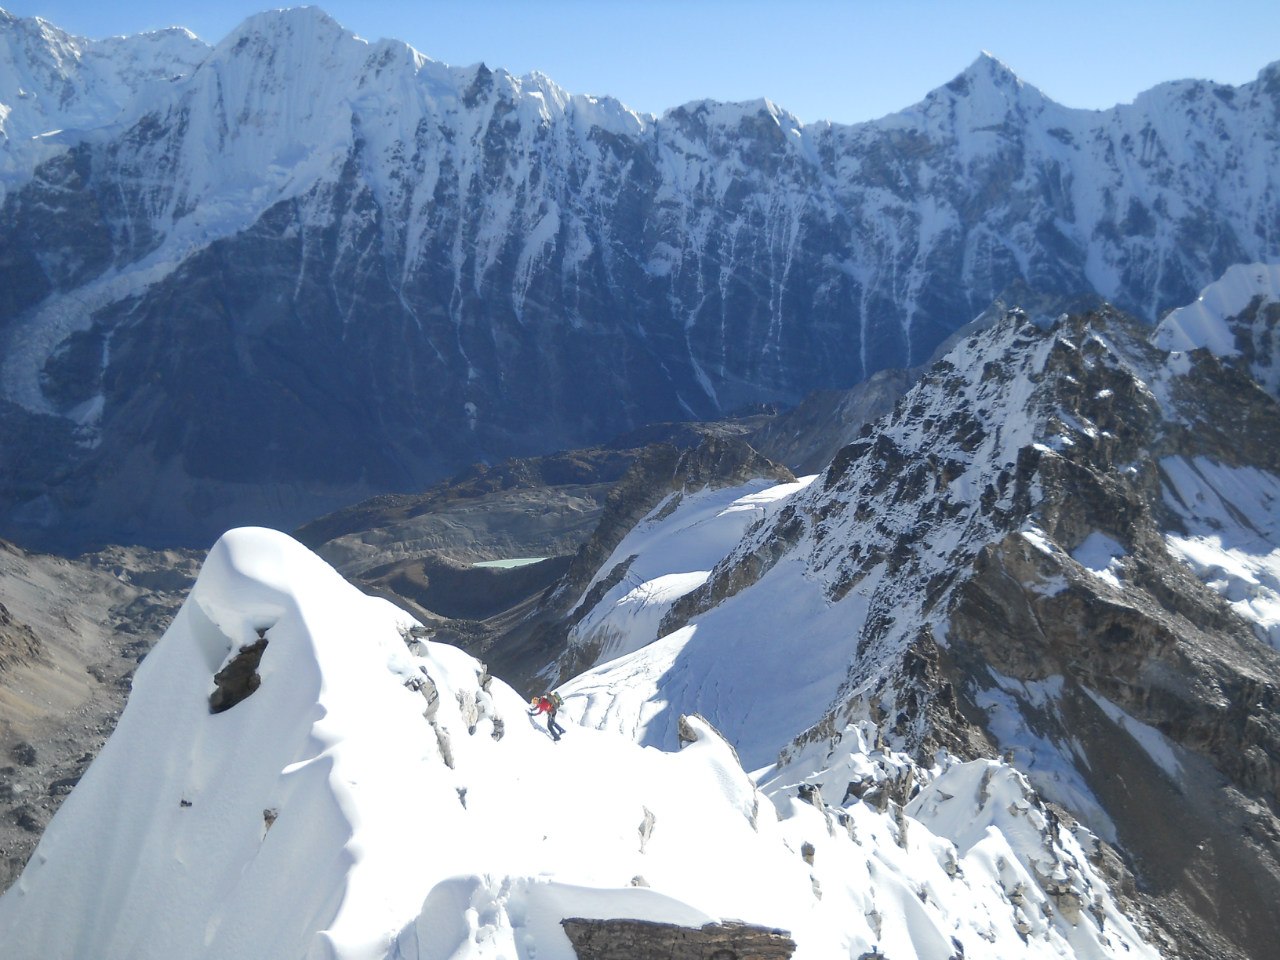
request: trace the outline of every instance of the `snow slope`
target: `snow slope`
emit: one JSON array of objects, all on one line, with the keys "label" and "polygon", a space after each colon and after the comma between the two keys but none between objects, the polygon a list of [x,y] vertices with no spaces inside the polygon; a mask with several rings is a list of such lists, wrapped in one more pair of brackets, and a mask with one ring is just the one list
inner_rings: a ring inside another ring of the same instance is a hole
[{"label": "snow slope", "polygon": [[767,481],[757,480],[740,487],[708,489],[667,497],[618,544],[574,606],[583,603],[595,585],[622,563],[627,570],[621,581],[600,597],[586,617],[575,625],[568,636],[571,646],[595,645],[600,649],[590,665],[598,665],[631,652],[658,639],[662,619],[677,599],[704,583],[713,567],[737,544],[748,527],[762,522],[791,495],[812,481],[812,476],[797,483],[768,486]]},{"label": "snow slope", "polygon": [[[762,767],[777,759],[781,735],[800,736],[854,690],[871,690],[928,621],[929,583],[961,571],[985,542],[997,535],[1015,493],[1007,481],[1022,449],[1041,439],[1037,414],[1053,404],[1041,374],[1058,340],[1020,332],[1016,349],[1010,343],[1010,325],[1006,322],[960,342],[936,370],[910,391],[870,437],[844,448],[837,462],[853,464],[844,476],[833,465],[823,479],[795,491],[725,555],[716,571],[731,579],[736,563],[763,567],[757,580],[745,575],[749,588],[736,591],[653,644],[579,676],[565,686],[569,698],[585,697],[590,721],[627,732],[645,743],[674,746],[676,716],[683,712],[704,712],[739,749],[748,767]],[[680,557],[659,553],[656,559],[668,571],[680,568]],[[909,572],[890,564],[894,554],[910,555]],[[990,498],[997,515],[976,509],[983,498]],[[995,363],[1005,371],[999,379],[983,375]]]},{"label": "snow slope", "polygon": [[[845,812],[781,789],[767,799],[743,771],[729,745],[699,717],[685,722],[693,742],[674,754],[571,723],[561,743],[552,743],[515,693],[454,647],[412,639],[404,613],[355,591],[324,563],[282,533],[248,527],[229,532],[213,547],[186,605],[138,673],[130,703],[109,743],[59,812],[20,881],[0,899],[0,938],[7,958],[391,958],[574,958],[559,921],[566,916],[647,918],[692,926],[729,916],[791,930],[799,958],[857,957],[875,948],[892,957],[1133,957],[1156,956],[1115,908],[1076,836],[1056,830],[1017,774],[996,763],[941,764],[906,811],[863,804]],[[257,690],[223,713],[208,711],[214,673],[260,635],[266,638]],[[864,742],[865,771],[872,780],[911,765]]]},{"label": "snow slope", "polygon": [[[1165,505],[1180,519],[1183,529],[1168,532],[1166,542],[1170,551],[1193,569],[1199,578],[1223,596],[1236,612],[1252,624],[1261,639],[1280,650],[1280,476],[1255,466],[1212,458],[1170,456],[1161,461]],[[1187,364],[1184,352],[1202,349],[1240,369],[1276,400],[1280,395],[1280,265],[1250,264],[1234,266],[1204,290],[1195,302],[1170,312],[1152,333],[1152,343],[1171,352],[1170,365],[1174,372],[1167,380],[1176,380]],[[1258,437],[1259,444],[1275,443],[1275,438]]]},{"label": "snow slope", "polygon": [[1170,458],[1160,463],[1166,480],[1164,489],[1166,506],[1182,520],[1185,530],[1167,533],[1166,542],[1172,553],[1190,566],[1204,582],[1222,595],[1237,613],[1254,625],[1259,637],[1280,651],[1280,476],[1250,467],[1234,467],[1203,458]]}]

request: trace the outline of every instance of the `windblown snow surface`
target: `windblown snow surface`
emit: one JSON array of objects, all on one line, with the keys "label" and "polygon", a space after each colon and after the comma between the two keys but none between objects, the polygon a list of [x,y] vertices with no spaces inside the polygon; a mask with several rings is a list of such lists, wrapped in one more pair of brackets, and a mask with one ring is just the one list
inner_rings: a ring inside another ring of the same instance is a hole
[{"label": "windblown snow surface", "polygon": [[[554,744],[517,694],[457,648],[412,638],[406,614],[356,591],[320,560],[284,534],[252,527],[230,531],[214,546],[184,608],[137,674],[133,695],[114,735],[53,821],[22,878],[0,901],[0,938],[7,960],[66,958],[487,958],[572,960],[574,952],[559,923],[565,916],[647,918],[692,926],[730,917],[791,931],[800,958],[858,957],[875,948],[890,957],[1153,957],[1086,860],[1083,833],[1046,841],[1046,814],[1018,773],[996,762],[939,763],[906,809],[858,804],[846,811],[800,800],[792,784],[759,789],[723,738],[696,716],[687,722],[694,740],[676,752],[643,747],[616,733],[579,726],[571,706],[560,714],[569,732]],[[266,639],[256,692],[221,714],[209,712],[215,674],[262,633]],[[854,762],[870,780],[894,775],[909,761],[876,747],[868,727]],[[744,629],[738,668],[745,674],[773,634]],[[1032,873],[1062,884],[1052,906]]]},{"label": "windblown snow surface", "polygon": [[621,541],[577,601],[581,604],[600,580],[620,564],[628,564],[622,580],[604,594],[570,634],[570,644],[599,643],[597,662],[607,662],[648,645],[659,638],[661,622],[674,601],[706,581],[713,567],[737,545],[748,528],[771,516],[790,495],[808,485],[815,478],[807,477],[794,484],[771,485],[766,480],[755,480],[738,487],[669,495]]}]

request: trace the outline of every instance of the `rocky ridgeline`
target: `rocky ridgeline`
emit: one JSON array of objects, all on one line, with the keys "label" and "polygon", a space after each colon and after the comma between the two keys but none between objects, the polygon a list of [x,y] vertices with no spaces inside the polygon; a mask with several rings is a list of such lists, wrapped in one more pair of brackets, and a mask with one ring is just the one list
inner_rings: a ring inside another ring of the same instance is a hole
[{"label": "rocky ridgeline", "polygon": [[[1266,477],[1280,473],[1280,407],[1236,358],[1221,358],[1203,349],[1173,356],[1150,345],[1148,329],[1105,309],[1033,322],[1018,310],[961,344],[929,370],[888,416],[839,453],[823,477],[721,562],[705,584],[676,603],[663,625],[663,634],[760,582],[779,559],[800,553],[834,603],[857,593],[868,602],[855,661],[826,719],[783,752],[782,763],[809,763],[806,745],[826,740],[838,756],[841,730],[851,721],[869,718],[896,746],[926,758],[941,746],[956,756],[1005,756],[1027,773],[1036,789],[1115,846],[1136,883],[1111,861],[1113,879],[1154,921],[1170,956],[1265,957],[1280,919],[1280,725],[1276,721],[1280,658],[1264,627],[1242,615],[1238,592],[1223,592],[1220,574],[1191,567],[1169,539],[1188,535],[1196,517],[1211,516],[1228,544],[1236,522],[1266,551],[1274,548],[1273,522],[1237,485],[1264,483],[1257,502],[1270,503]],[[1204,484],[1189,506],[1185,474]]]},{"label": "rocky ridgeline", "polygon": [[566,918],[562,923],[579,960],[642,960],[659,957],[675,960],[789,960],[797,946],[784,932],[737,923],[723,924],[708,924],[700,928],[688,928],[666,923],[639,920]]},{"label": "rocky ridgeline", "polygon": [[[1190,371],[1175,382],[1173,409],[1163,408],[1146,384],[1157,380],[1158,361],[1131,331],[1111,324],[1054,351],[1045,374],[1057,379],[1059,408],[1050,430],[1073,441],[1033,458],[1039,500],[1025,518],[1048,536],[1043,544],[1014,532],[983,548],[949,609],[951,680],[976,705],[984,700],[983,688],[1008,692],[1025,725],[1057,744],[1072,744],[1081,778],[1100,800],[1139,878],[1142,895],[1158,899],[1183,951],[1264,956],[1277,918],[1274,903],[1280,888],[1280,774],[1280,656],[1223,598],[1170,553],[1164,535],[1183,526],[1169,508],[1164,458],[1198,459],[1277,472],[1280,408],[1243,374],[1204,351],[1192,357]],[[1104,579],[1072,556],[1098,531],[1118,545],[1117,578]],[[1164,764],[1136,739],[1116,730],[1115,707],[1155,733],[1177,759]],[[1062,683],[1048,702],[1035,688],[1047,682]]]}]

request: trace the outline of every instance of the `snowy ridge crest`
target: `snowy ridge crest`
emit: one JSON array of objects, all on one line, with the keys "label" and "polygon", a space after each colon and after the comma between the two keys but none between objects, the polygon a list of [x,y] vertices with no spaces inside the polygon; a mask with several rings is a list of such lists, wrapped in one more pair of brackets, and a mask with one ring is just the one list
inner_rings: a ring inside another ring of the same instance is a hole
[{"label": "snowy ridge crest", "polygon": [[1172,311],[1160,322],[1153,336],[1155,345],[1170,351],[1185,351],[1204,348],[1219,358],[1242,358],[1251,376],[1274,397],[1280,400],[1280,346],[1276,341],[1277,323],[1280,319],[1280,264],[1241,264],[1232,267],[1218,280],[1204,289],[1195,302]]},{"label": "snowy ridge crest", "polygon": [[[573,264],[613,237],[610,224],[593,222],[586,208],[609,209],[627,199],[613,177],[639,162],[681,227],[678,243],[666,236],[638,256],[656,276],[703,278],[706,252],[756,218],[749,205],[721,224],[707,220],[700,207],[750,183],[770,224],[770,258],[784,274],[797,255],[802,217],[833,225],[856,214],[864,235],[885,240],[838,256],[863,287],[860,305],[882,300],[900,306],[904,366],[927,355],[951,321],[924,307],[927,264],[962,254],[965,314],[974,315],[1015,278],[1091,290],[1153,316],[1189,285],[1204,286],[1216,265],[1181,260],[1165,222],[1204,220],[1212,205],[1233,258],[1271,259],[1280,256],[1266,207],[1249,199],[1274,176],[1262,118],[1269,108],[1258,82],[1228,96],[1210,96],[1203,85],[1154,90],[1145,102],[1102,112],[1068,110],[1040,96],[988,54],[917,106],[873,124],[805,126],[767,100],[735,105],[696,101],[650,119],[610,99],[570,96],[541,74],[518,79],[500,70],[448,68],[389,40],[371,46],[313,7],[252,16],[211,52],[194,40],[179,62],[140,69],[137,53],[118,68],[121,75],[151,73],[179,81],[156,87],[135,81],[89,82],[78,113],[25,117],[22,76],[0,77],[17,142],[51,129],[124,126],[146,115],[170,132],[157,144],[145,138],[137,164],[172,170],[171,197],[146,209],[146,230],[167,240],[162,258],[177,263],[195,246],[242,231],[272,205],[338,179],[357,151],[360,172],[385,216],[391,251],[408,283],[426,255],[416,238],[431,227],[429,208],[441,185],[458,176],[457,201],[492,197],[494,184],[468,184],[490,164],[482,150],[495,124],[516,120],[520,129],[477,235],[483,253],[457,282],[477,283],[500,262],[505,237],[519,237],[520,257],[512,292],[518,316],[532,276],[562,261]],[[1057,225],[1068,263],[1051,265],[1032,233],[996,205],[971,224],[963,210],[999,178]],[[59,83],[69,83],[89,44],[41,23],[37,48],[10,56],[14,68],[50,60]],[[1237,170],[1238,190],[1207,193],[1222,169]],[[560,185],[581,179],[590,204],[576,204]],[[891,249],[912,268],[891,277],[882,258]],[[865,355],[869,329],[860,337],[861,377],[881,365]],[[778,300],[769,329],[782,337],[788,312]],[[120,169],[102,171],[129,190],[129,157]],[[904,137],[921,147],[890,163],[885,151],[900,153]],[[627,145],[604,150],[601,134],[623,137]],[[700,326],[721,319],[705,309],[691,316]],[[1046,175],[1058,183],[1054,196],[1039,196]],[[158,35],[128,39],[136,47],[157,46]],[[906,202],[905,234],[890,225]],[[18,393],[19,402],[44,410],[38,398]],[[1118,159],[1138,151],[1137,165],[1126,169]],[[444,130],[457,148],[441,148],[437,135]]]},{"label": "snowy ridge crest", "polygon": [[[907,809],[881,813],[867,803],[846,814],[783,790],[767,799],[741,768],[732,746],[696,715],[681,721],[687,746],[672,755],[574,724],[553,744],[516,694],[457,649],[412,637],[405,615],[346,586],[328,566],[281,533],[246,528],[229,532],[212,550],[188,602],[138,674],[133,697],[112,739],[55,818],[23,877],[0,901],[0,934],[20,958],[87,954],[107,958],[243,956],[246,949],[276,957],[409,958],[523,955],[569,960],[575,956],[559,921],[567,916],[646,919],[694,927],[733,916],[792,931],[801,960],[883,949],[898,957],[933,957],[940,946],[998,950],[1001,956],[1154,956],[1116,908],[1068,835],[1055,835],[1016,774],[992,764],[951,765]],[[208,710],[212,679],[261,639],[258,686],[223,713]],[[904,758],[877,753],[886,769],[911,765]]]}]

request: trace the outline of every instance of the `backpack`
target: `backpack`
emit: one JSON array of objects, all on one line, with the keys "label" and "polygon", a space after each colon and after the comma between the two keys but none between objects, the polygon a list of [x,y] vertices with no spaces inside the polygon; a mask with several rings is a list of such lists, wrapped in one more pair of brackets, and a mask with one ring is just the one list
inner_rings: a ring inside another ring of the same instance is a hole
[{"label": "backpack", "polygon": [[553,706],[557,711],[563,704],[563,699],[559,693],[552,692],[547,695]]}]

